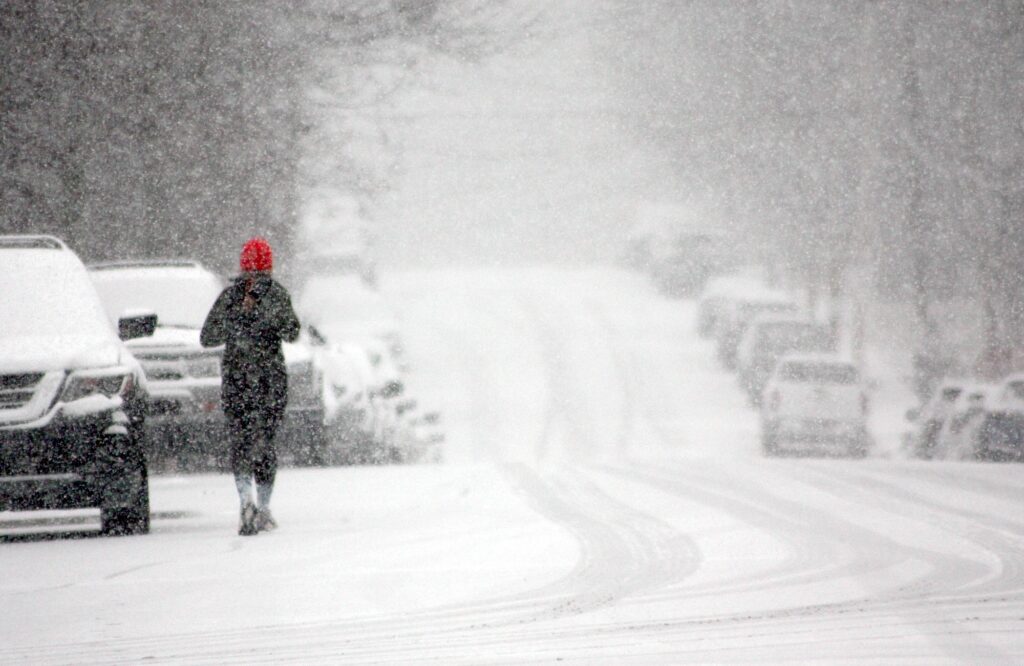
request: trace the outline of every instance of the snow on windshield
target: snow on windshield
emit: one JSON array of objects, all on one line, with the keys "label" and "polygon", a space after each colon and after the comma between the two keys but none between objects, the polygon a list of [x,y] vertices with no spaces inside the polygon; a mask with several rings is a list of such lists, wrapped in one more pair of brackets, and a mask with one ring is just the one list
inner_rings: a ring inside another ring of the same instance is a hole
[{"label": "snow on windshield", "polygon": [[3,293],[0,301],[0,338],[11,339],[32,336],[69,336],[109,339],[113,331],[84,268],[71,254],[52,250],[0,250],[0,278],[3,282]]},{"label": "snow on windshield", "polygon": [[127,312],[141,310],[156,311],[158,318],[158,325],[172,327],[201,328],[209,311],[222,288],[217,278],[209,273],[192,268],[167,268],[100,269],[90,272],[110,319],[116,321]]}]

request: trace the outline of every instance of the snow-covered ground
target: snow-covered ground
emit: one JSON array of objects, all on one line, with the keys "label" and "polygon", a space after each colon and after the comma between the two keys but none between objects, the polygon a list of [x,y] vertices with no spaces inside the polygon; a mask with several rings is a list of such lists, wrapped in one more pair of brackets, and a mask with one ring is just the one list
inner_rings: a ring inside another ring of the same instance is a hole
[{"label": "snow-covered ground", "polygon": [[184,662],[191,663],[748,663],[821,662],[997,664],[1024,663],[1024,474],[1020,465],[902,461],[875,455],[865,460],[764,459],[759,452],[756,416],[694,331],[692,303],[660,299],[640,277],[606,269],[424,272],[388,276],[384,285],[399,307],[414,369],[413,391],[445,414],[448,464],[431,466],[282,470],[274,502],[280,530],[253,538],[236,537],[236,497],[228,476],[160,477],[152,482],[153,532],[129,539],[20,536],[14,516],[0,514],[6,542],[0,545],[0,663]]}]

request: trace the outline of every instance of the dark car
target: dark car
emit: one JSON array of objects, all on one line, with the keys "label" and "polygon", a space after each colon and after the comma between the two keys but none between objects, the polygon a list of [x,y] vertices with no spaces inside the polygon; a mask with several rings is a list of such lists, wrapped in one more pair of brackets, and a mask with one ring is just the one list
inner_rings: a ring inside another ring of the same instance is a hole
[{"label": "dark car", "polygon": [[19,511],[99,507],[104,534],[139,534],[149,530],[148,470],[142,435],[147,399],[146,382],[140,366],[121,340],[153,334],[157,316],[143,312],[129,313],[118,321],[118,331],[110,324],[81,260],[57,238],[43,236],[0,236],[0,277],[5,289],[0,305],[0,449],[0,510]]}]

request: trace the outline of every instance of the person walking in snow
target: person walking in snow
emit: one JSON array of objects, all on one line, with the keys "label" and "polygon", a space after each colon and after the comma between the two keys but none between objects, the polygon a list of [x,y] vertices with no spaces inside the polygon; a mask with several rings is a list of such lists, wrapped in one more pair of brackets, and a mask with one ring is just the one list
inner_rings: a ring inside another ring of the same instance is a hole
[{"label": "person walking in snow", "polygon": [[[272,278],[272,248],[264,238],[253,238],[243,245],[240,260],[241,274],[221,293],[208,314],[201,331],[200,342],[205,347],[225,345],[222,363],[222,406],[227,417],[230,439],[232,469],[241,504],[239,534],[245,536],[276,527],[270,508],[277,463],[274,436],[283,417],[287,399],[287,374],[282,351],[282,341],[293,342],[299,336],[300,325],[287,290]],[[253,502],[253,480],[256,486],[256,503]]]}]

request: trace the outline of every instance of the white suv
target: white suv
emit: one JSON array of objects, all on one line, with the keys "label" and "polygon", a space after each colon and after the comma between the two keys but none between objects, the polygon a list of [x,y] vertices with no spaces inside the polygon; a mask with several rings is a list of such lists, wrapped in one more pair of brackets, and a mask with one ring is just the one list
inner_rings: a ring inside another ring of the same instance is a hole
[{"label": "white suv", "polygon": [[159,325],[151,337],[130,341],[128,346],[141,363],[148,379],[151,396],[147,424],[153,461],[159,465],[172,458],[183,466],[208,454],[207,439],[223,440],[220,407],[220,349],[205,349],[199,343],[199,333],[207,313],[222,290],[220,278],[196,262],[181,260],[145,260],[113,262],[89,265],[89,274],[111,321],[117,321],[125,312],[139,309],[152,310],[158,315]]},{"label": "white suv", "polygon": [[102,532],[111,534],[144,533],[149,529],[148,471],[141,433],[147,402],[146,382],[140,366],[121,340],[153,334],[157,317],[151,313],[129,313],[118,321],[117,331],[109,322],[81,260],[58,239],[47,236],[0,236],[0,281],[5,285],[0,304],[0,331],[0,510],[22,511],[100,507]]},{"label": "white suv", "polygon": [[773,455],[785,449],[802,451],[839,452],[858,457],[866,454],[868,443],[866,427],[867,397],[856,365],[829,354],[794,354],[785,356],[780,360],[766,386],[762,398],[762,443],[765,454]]}]

